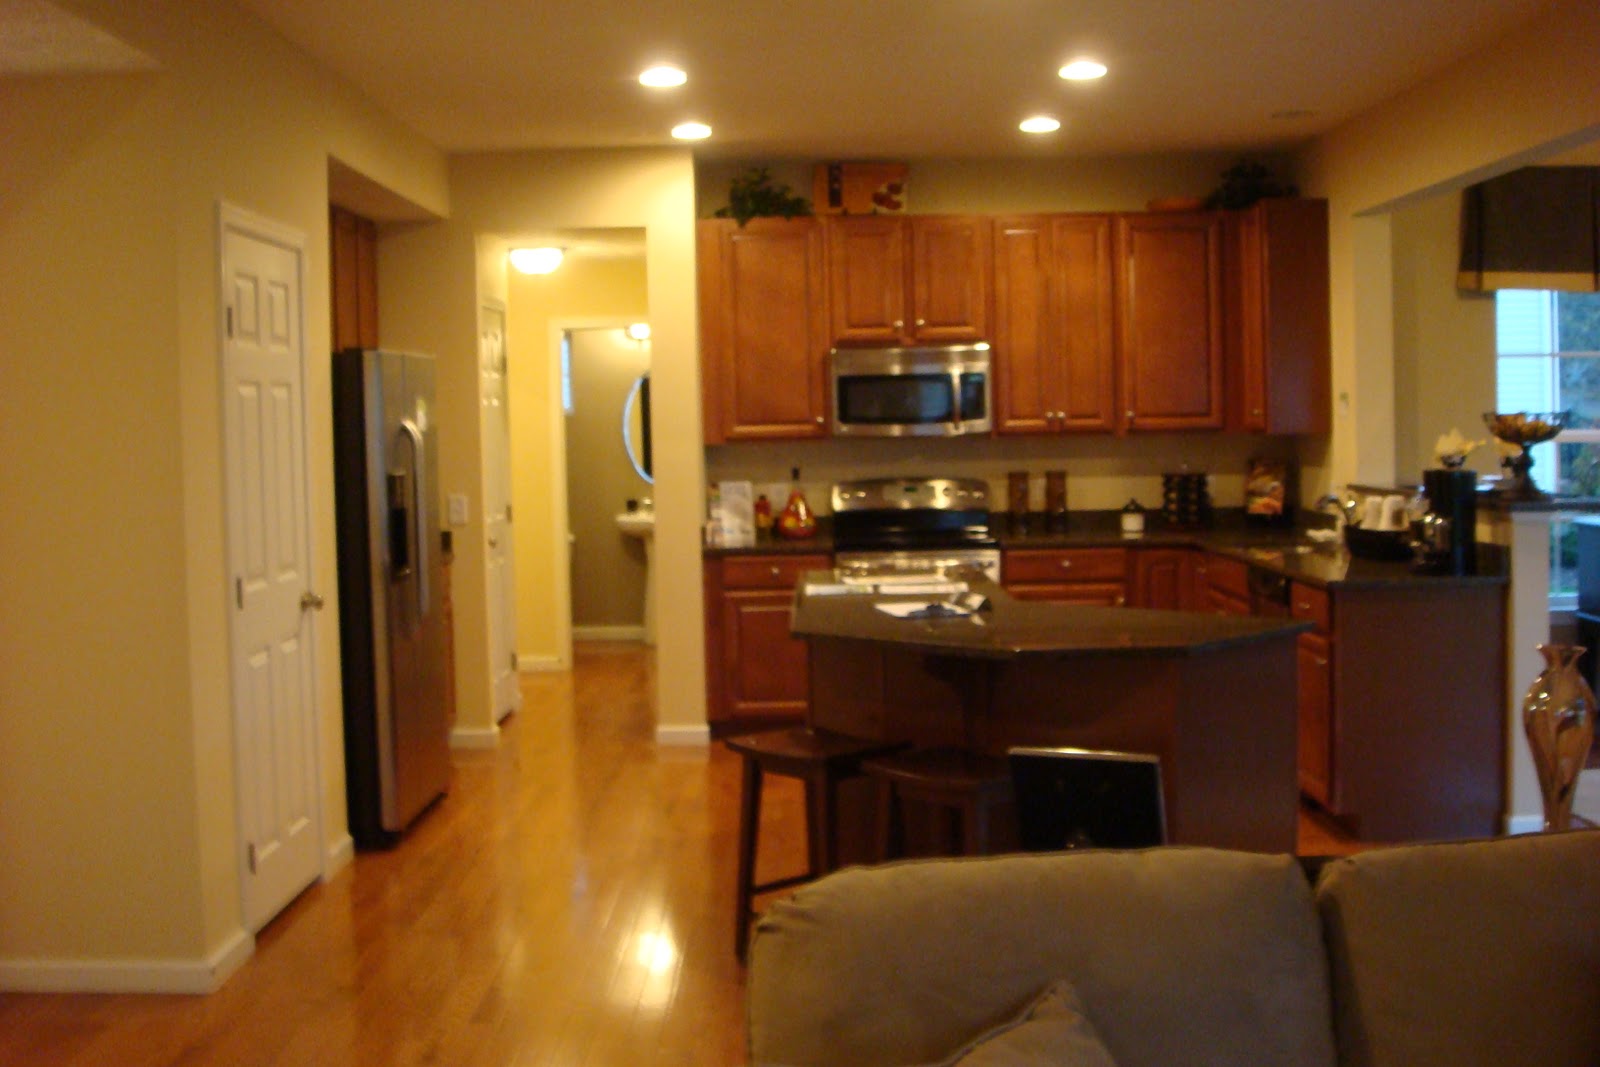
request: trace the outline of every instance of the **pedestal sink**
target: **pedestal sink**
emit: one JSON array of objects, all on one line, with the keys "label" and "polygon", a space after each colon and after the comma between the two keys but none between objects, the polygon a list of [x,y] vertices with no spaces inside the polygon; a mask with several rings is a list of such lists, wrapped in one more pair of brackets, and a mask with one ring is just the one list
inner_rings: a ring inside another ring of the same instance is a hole
[{"label": "pedestal sink", "polygon": [[643,616],[644,643],[654,646],[655,636],[653,562],[653,536],[655,516],[652,510],[640,509],[619,513],[614,517],[619,530],[626,535],[639,538],[643,543],[646,564],[645,583],[645,596]]}]

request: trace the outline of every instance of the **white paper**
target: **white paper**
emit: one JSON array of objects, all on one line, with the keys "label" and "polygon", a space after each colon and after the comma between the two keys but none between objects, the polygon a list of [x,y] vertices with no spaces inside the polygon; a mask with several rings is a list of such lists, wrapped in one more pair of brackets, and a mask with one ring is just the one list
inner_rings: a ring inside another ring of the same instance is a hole
[{"label": "white paper", "polygon": [[730,547],[750,546],[755,543],[755,529],[752,484],[748,481],[723,481],[718,483],[719,497],[717,521],[721,532],[721,544]]}]

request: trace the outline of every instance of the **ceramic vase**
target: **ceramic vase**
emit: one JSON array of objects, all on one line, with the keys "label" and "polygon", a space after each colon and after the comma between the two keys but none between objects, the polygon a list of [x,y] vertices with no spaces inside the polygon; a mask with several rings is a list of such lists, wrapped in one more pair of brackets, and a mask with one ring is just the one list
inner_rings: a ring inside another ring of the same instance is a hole
[{"label": "ceramic vase", "polygon": [[1540,786],[1546,831],[1568,829],[1576,785],[1592,743],[1594,732],[1595,696],[1576,663],[1585,650],[1581,645],[1545,644],[1536,646],[1545,659],[1545,668],[1530,687],[1523,701],[1523,722]]}]

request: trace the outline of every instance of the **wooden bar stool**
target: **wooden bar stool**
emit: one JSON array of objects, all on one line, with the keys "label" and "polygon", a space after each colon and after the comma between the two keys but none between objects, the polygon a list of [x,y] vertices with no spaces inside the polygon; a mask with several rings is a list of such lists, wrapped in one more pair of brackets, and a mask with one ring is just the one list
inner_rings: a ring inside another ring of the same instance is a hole
[{"label": "wooden bar stool", "polygon": [[[752,901],[756,895],[807,882],[837,868],[835,817],[838,783],[860,775],[862,759],[894,752],[902,745],[866,740],[823,730],[794,727],[725,738],[726,747],[743,757],[737,869],[735,950],[739,960],[745,958],[749,937],[749,925],[754,916]],[[754,881],[763,777],[768,774],[797,778],[804,783],[807,826],[807,871],[803,874],[761,883]]]},{"label": "wooden bar stool", "polygon": [[932,806],[954,823],[943,846],[956,855],[982,855],[990,852],[993,810],[1014,803],[1009,767],[1004,758],[983,755],[956,748],[930,748],[905,751],[867,759],[861,769],[878,782],[878,846],[881,860],[904,854],[905,822],[904,804],[908,801]]}]

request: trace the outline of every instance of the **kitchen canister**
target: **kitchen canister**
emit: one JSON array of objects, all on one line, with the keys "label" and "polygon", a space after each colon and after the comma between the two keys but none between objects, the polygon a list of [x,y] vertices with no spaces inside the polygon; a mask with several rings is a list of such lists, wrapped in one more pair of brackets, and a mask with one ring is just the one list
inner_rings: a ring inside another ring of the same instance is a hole
[{"label": "kitchen canister", "polygon": [[1007,474],[1008,519],[1010,532],[1017,534],[1029,533],[1030,485],[1028,471],[1012,471]]},{"label": "kitchen canister", "polygon": [[1046,471],[1045,480],[1045,509],[1047,529],[1053,533],[1065,532],[1067,525],[1067,475],[1065,470]]}]

